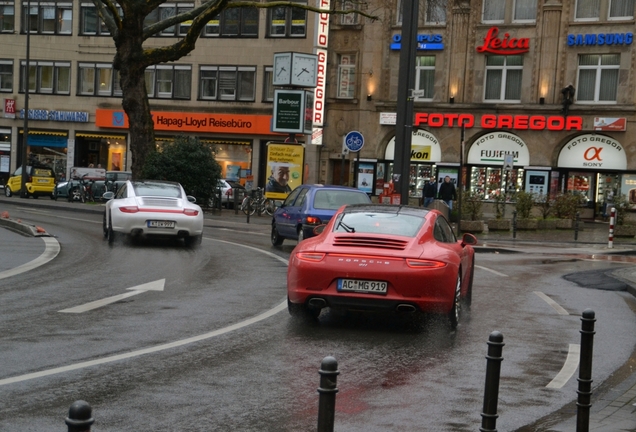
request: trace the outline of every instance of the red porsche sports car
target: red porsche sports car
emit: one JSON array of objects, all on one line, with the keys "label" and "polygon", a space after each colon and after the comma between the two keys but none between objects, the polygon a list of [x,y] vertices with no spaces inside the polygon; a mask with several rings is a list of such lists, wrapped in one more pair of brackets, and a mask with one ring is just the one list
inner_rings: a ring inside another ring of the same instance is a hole
[{"label": "red porsche sports car", "polygon": [[474,249],[477,239],[471,234],[466,234],[458,241],[449,223],[439,211],[407,206],[362,204],[342,207],[318,235],[299,243],[291,254],[287,277],[288,309],[292,316],[316,318],[324,307],[340,309],[446,314],[453,330],[458,324],[462,303],[469,307],[471,301],[474,266]]}]

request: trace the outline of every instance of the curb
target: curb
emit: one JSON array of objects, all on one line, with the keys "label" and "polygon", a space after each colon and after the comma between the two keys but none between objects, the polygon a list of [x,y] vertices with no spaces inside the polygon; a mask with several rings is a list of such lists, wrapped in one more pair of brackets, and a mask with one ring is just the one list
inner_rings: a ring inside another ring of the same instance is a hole
[{"label": "curb", "polygon": [[27,236],[34,237],[50,236],[44,229],[38,226],[23,223],[19,220],[13,220],[8,218],[8,215],[3,214],[0,220],[0,225],[13,231]]}]

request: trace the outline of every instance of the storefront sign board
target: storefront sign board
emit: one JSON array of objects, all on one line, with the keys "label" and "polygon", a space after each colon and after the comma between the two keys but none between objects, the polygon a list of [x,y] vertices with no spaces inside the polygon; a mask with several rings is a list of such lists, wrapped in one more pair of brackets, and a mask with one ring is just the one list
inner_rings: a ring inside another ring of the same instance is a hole
[{"label": "storefront sign board", "polygon": [[471,146],[468,153],[467,164],[496,165],[503,165],[506,155],[512,155],[513,159],[514,165],[528,165],[530,160],[528,148],[524,141],[516,135],[505,132],[492,132],[479,137]]},{"label": "storefront sign board", "polygon": [[[431,133],[425,130],[414,130],[412,134],[411,153],[411,162],[441,162],[441,147],[437,138]],[[395,137],[393,137],[387,145],[385,153],[385,159],[390,160],[394,160],[395,142]]]},{"label": "storefront sign board", "polygon": [[562,149],[559,155],[558,162],[558,167],[563,168],[576,168],[612,170],[626,170],[627,166],[626,154],[621,144],[616,140],[607,136],[592,134],[587,134],[578,136],[567,143]]},{"label": "storefront sign board", "polygon": [[[211,133],[240,134],[267,135],[279,135],[271,132],[272,116],[268,115],[252,115],[205,113],[173,112],[153,111],[151,113],[153,118],[155,131],[170,131],[175,133],[186,132]],[[95,123],[97,127],[123,129],[129,129],[129,124],[127,116],[123,110],[97,109]]]},{"label": "storefront sign board", "polygon": [[16,116],[16,103],[15,99],[4,99],[4,117],[7,118],[15,118]]},{"label": "storefront sign board", "polygon": [[552,131],[571,130],[582,130],[583,121],[582,117],[574,116],[552,116],[532,115],[484,114],[478,120],[473,114],[463,113],[415,113],[414,126],[445,127],[453,128],[458,127],[472,128],[477,126],[486,129],[538,130],[548,130]]},{"label": "storefront sign board", "polygon": [[608,118],[594,117],[594,131],[626,131],[626,118]]},{"label": "storefront sign board", "polygon": [[272,129],[274,132],[298,134],[312,134],[311,123],[311,110],[313,107],[313,93],[305,90],[297,90],[275,89],[274,106],[274,119]]}]

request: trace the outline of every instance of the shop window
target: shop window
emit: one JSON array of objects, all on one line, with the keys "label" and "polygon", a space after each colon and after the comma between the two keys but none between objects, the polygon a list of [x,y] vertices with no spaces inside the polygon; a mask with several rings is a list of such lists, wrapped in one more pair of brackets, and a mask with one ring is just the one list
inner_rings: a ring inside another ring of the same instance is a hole
[{"label": "shop window", "polygon": [[[435,25],[446,24],[446,13],[448,5],[448,0],[428,0],[425,2],[420,2],[418,10],[419,11],[418,24]],[[397,24],[402,26],[403,16],[402,18],[403,8],[402,0],[399,0],[397,4]]]},{"label": "shop window", "polygon": [[[70,62],[29,61],[29,90],[31,93],[70,95]],[[25,90],[25,80],[26,62],[22,60],[21,64],[20,81],[20,91],[22,94]]]},{"label": "shop window", "polygon": [[523,56],[503,56],[495,55],[486,57],[486,77],[484,99],[485,102],[520,102],[521,94],[523,63]]},{"label": "shop window", "polygon": [[66,34],[70,35],[72,32],[72,3],[68,2],[38,2],[30,1],[30,10],[27,6],[27,2],[23,2],[22,7],[23,14],[22,27],[22,33],[26,33],[27,27],[31,33],[42,34]]},{"label": "shop window", "polygon": [[162,65],[149,66],[145,72],[146,87],[149,98],[170,99],[190,99],[191,87],[191,66],[187,65]]},{"label": "shop window", "polygon": [[211,37],[246,37],[250,38],[258,37],[259,10],[256,8],[231,8],[225,10],[218,16],[208,22],[204,30],[204,36]]},{"label": "shop window", "polygon": [[342,99],[353,99],[355,95],[355,89],[356,81],[355,77],[356,69],[356,58],[355,54],[338,54],[338,75],[337,98]]},{"label": "shop window", "polygon": [[484,0],[482,11],[482,23],[495,24],[508,22],[512,16],[512,22],[535,22],[537,13],[537,0],[515,0],[511,2],[504,0]]},{"label": "shop window", "polygon": [[0,92],[13,92],[13,60],[0,60]]},{"label": "shop window", "polygon": [[[339,24],[344,25],[355,25],[359,24],[359,15],[356,13],[349,13],[347,14],[343,14],[339,16]],[[340,6],[341,10],[347,11],[351,11],[356,9],[356,8],[360,7],[360,3],[349,0],[344,0],[340,2]]]},{"label": "shop window", "polygon": [[610,0],[609,15],[609,20],[632,19],[634,16],[634,0]]},{"label": "shop window", "polygon": [[[151,11],[146,17],[144,21],[144,26],[150,26],[171,18],[175,16],[193,9],[195,4],[191,3],[164,3],[157,8]],[[176,36],[182,36],[186,34],[191,24],[187,21],[186,22],[178,24],[165,28],[155,35],[167,37]]]},{"label": "shop window", "polygon": [[[80,35],[110,36],[110,32],[99,16],[97,10],[93,4],[82,3],[80,9]],[[117,6],[120,18],[124,16],[121,7]]]},{"label": "shop window", "polygon": [[433,100],[434,90],[435,66],[435,56],[418,56],[416,59],[416,70],[415,89],[424,91],[424,96],[415,99],[419,101],[428,100]]},{"label": "shop window", "polygon": [[[268,8],[268,37],[306,37],[306,31],[307,11],[303,9],[283,6],[285,7]],[[302,4],[307,4],[303,2]]]},{"label": "shop window", "polygon": [[79,63],[78,84],[77,95],[106,96],[121,96],[121,89],[119,85],[119,74],[113,69],[111,64]]},{"label": "shop window", "polygon": [[615,103],[617,99],[618,78],[619,72],[620,58],[620,54],[606,54],[602,55],[588,54],[579,56],[577,95],[577,102],[598,103]]},{"label": "shop window", "polygon": [[498,200],[500,196],[506,201],[512,201],[515,192],[522,190],[524,174],[524,169],[514,169],[508,172],[504,171],[501,167],[472,167],[470,177],[470,193],[479,195],[486,200]]},{"label": "shop window", "polygon": [[576,0],[575,19],[581,21],[598,21],[600,17],[600,0]]},{"label": "shop window", "polygon": [[267,65],[264,70],[263,94],[263,102],[273,102],[274,98],[273,74],[273,67]]},{"label": "shop window", "polygon": [[200,99],[206,100],[241,101],[255,101],[256,75],[256,67],[248,66],[200,66]]},{"label": "shop window", "polygon": [[10,2],[3,2],[3,4],[0,4],[0,32],[4,32],[13,33],[15,29],[15,8],[14,4],[11,0]]}]

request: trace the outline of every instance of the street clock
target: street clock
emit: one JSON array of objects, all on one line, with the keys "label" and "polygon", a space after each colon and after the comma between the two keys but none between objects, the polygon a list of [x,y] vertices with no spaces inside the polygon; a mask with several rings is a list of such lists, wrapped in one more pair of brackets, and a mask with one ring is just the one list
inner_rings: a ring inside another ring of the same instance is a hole
[{"label": "street clock", "polygon": [[274,53],[273,80],[273,85],[278,86],[289,86],[296,87],[313,88],[317,86],[317,75],[318,59],[317,55],[304,53],[290,52]]}]

